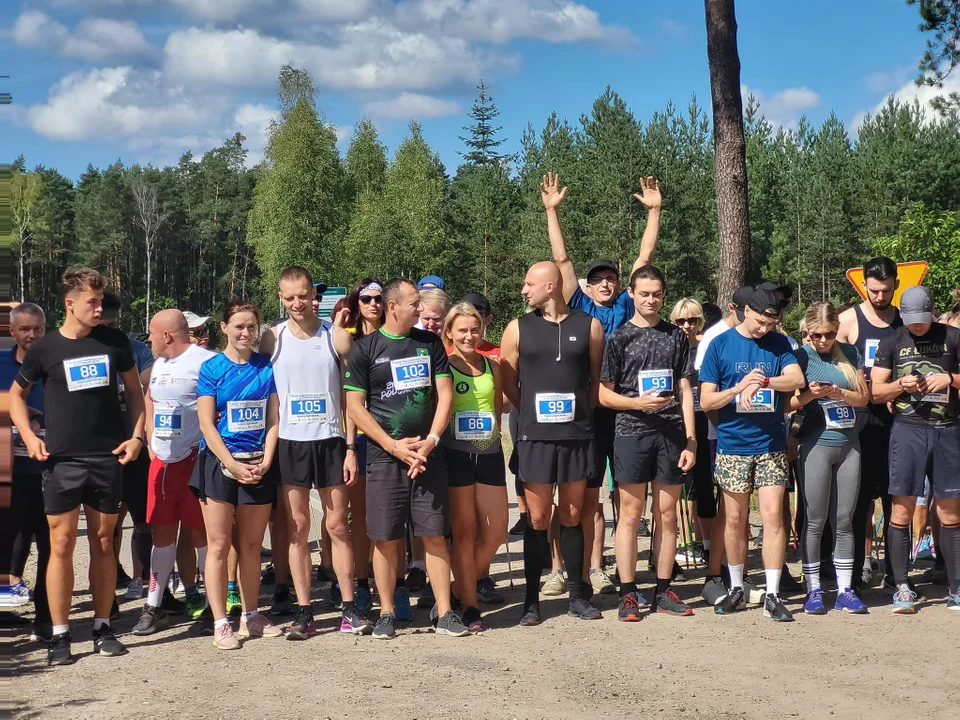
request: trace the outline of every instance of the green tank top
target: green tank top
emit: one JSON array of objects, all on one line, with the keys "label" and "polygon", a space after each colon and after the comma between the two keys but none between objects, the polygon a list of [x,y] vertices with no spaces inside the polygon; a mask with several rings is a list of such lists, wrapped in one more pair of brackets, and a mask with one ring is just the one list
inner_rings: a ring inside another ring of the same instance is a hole
[{"label": "green tank top", "polygon": [[450,364],[454,388],[454,408],[450,423],[444,435],[443,442],[445,447],[472,454],[492,454],[500,451],[501,443],[498,419],[495,410],[495,386],[493,373],[488,360],[484,357],[484,373],[478,376],[466,375]]}]

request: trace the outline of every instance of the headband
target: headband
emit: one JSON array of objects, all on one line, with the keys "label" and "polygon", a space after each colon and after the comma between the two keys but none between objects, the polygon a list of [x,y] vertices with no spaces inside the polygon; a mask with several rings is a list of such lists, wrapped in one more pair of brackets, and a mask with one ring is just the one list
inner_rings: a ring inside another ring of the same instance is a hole
[{"label": "headband", "polygon": [[360,290],[358,294],[359,295],[368,290],[382,291],[382,287],[379,283],[373,282],[369,284],[364,286]]}]

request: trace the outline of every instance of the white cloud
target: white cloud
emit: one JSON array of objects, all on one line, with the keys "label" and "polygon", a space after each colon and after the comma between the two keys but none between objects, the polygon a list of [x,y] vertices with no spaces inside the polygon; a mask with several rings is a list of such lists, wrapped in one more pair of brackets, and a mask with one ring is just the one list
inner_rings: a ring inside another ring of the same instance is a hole
[{"label": "white cloud", "polygon": [[[897,91],[888,94],[869,111],[871,115],[875,115],[884,107],[891,96],[900,103],[913,104],[916,100],[925,112],[925,122],[931,122],[940,116],[929,104],[936,97],[956,92],[960,94],[960,75],[954,74],[947,76],[942,89],[928,86],[918,86],[911,80],[902,85]],[[855,115],[851,121],[850,126],[858,131],[868,112],[860,112]]]},{"label": "white cloud", "polygon": [[821,99],[817,93],[805,87],[784,89],[768,96],[757,90],[741,84],[741,93],[745,104],[748,96],[753,95],[759,103],[759,113],[765,117],[772,125],[782,127],[795,127],[797,119],[806,111],[819,106]]},{"label": "white cloud", "polygon": [[392,99],[371,102],[365,105],[364,109],[366,114],[376,118],[393,119],[421,119],[454,115],[461,113],[462,109],[458,103],[420,94],[404,92]]},{"label": "white cloud", "polygon": [[233,126],[235,130],[242,133],[246,139],[245,146],[248,151],[247,165],[251,166],[255,165],[262,159],[264,150],[266,146],[268,130],[272,122],[276,120],[279,114],[276,108],[272,108],[261,104],[242,104],[236,111],[233,118]]},{"label": "white cloud", "polygon": [[94,61],[113,56],[129,57],[143,55],[149,52],[150,48],[141,30],[134,22],[97,18],[82,20],[73,31],[39,11],[27,10],[18,17],[11,30],[12,39],[21,46],[55,51],[69,57],[75,57],[90,61]]}]

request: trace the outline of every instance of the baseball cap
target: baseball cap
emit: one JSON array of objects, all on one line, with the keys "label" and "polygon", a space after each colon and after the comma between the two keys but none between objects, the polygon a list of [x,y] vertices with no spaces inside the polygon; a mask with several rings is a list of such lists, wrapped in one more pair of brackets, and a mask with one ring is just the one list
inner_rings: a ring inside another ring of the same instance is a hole
[{"label": "baseball cap", "polygon": [[417,290],[430,289],[425,286],[432,286],[437,289],[445,290],[445,283],[439,276],[433,275],[428,275],[421,278],[417,284]]},{"label": "baseball cap", "polygon": [[183,311],[183,314],[187,322],[189,329],[198,329],[205,326],[209,322],[210,318],[209,316],[200,316],[190,311]]},{"label": "baseball cap", "polygon": [[462,302],[472,306],[483,316],[492,315],[492,310],[489,301],[483,294],[472,292],[467,294],[463,297]]},{"label": "baseball cap", "polygon": [[588,268],[586,276],[588,279],[595,272],[599,270],[611,270],[619,276],[619,267],[611,260],[604,260],[600,259],[593,262]]},{"label": "baseball cap", "polygon": [[750,298],[747,302],[747,306],[754,311],[772,319],[779,319],[781,312],[781,307],[779,299],[773,290],[765,289],[758,289],[753,291]]},{"label": "baseball cap", "polygon": [[933,322],[933,300],[929,288],[922,286],[912,286],[903,292],[900,299],[900,314],[904,324],[920,324]]},{"label": "baseball cap", "polygon": [[316,289],[317,295],[320,295],[324,293],[328,287],[327,283],[320,282],[316,282],[312,284]]},{"label": "baseball cap", "polygon": [[735,291],[733,295],[732,301],[738,322],[744,322],[744,311],[754,292],[753,286],[744,286]]},{"label": "baseball cap", "polygon": [[781,307],[784,308],[788,305],[793,293],[792,288],[788,285],[780,284],[776,282],[766,281],[757,285],[755,289],[771,291],[776,294],[777,293],[782,294],[784,298],[781,303]]}]

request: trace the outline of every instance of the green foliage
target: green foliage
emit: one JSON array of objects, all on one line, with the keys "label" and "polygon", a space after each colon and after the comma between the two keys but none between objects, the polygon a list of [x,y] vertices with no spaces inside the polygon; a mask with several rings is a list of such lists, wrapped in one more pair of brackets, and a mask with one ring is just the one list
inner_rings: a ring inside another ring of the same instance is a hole
[{"label": "green foliage", "polygon": [[495,120],[500,114],[492,98],[487,92],[487,88],[482,78],[477,86],[478,95],[468,115],[473,123],[462,128],[469,133],[466,137],[460,135],[460,139],[469,150],[460,153],[467,163],[476,166],[491,166],[500,167],[510,160],[509,156],[498,153],[497,149],[505,142],[505,138],[497,137],[502,127],[494,127]]},{"label": "green foliage", "polygon": [[[917,4],[922,21],[920,31],[933,35],[926,40],[926,50],[919,64],[919,74],[917,84],[942,89],[945,80],[960,62],[960,0],[907,0],[907,4]],[[952,92],[936,98],[931,103],[936,110],[945,114],[955,113],[960,107],[960,93]]]}]

